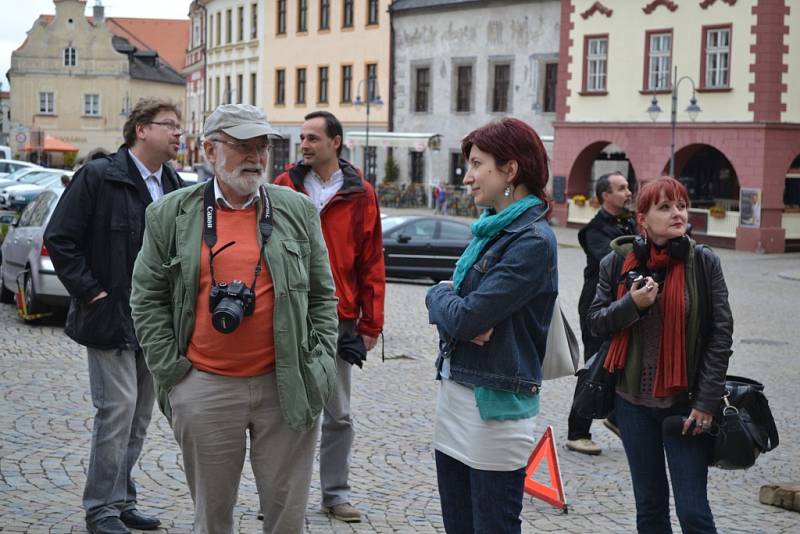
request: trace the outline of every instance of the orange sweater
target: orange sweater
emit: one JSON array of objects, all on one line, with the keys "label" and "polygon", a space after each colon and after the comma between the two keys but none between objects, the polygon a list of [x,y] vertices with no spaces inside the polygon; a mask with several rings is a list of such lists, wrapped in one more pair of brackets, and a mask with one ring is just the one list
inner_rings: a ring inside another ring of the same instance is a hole
[{"label": "orange sweater", "polygon": [[[246,377],[261,375],[273,371],[275,366],[275,357],[273,331],[274,289],[269,270],[261,258],[262,269],[256,284],[255,310],[252,316],[244,316],[238,328],[229,334],[220,333],[212,325],[209,301],[211,282],[207,245],[202,241],[200,279],[195,311],[196,319],[194,330],[187,351],[187,357],[197,369],[220,375]],[[256,222],[257,212],[255,205],[243,210],[217,209],[217,244],[213,247],[215,251],[231,241],[237,241],[213,259],[216,282],[242,281],[249,287],[253,280],[255,265],[260,253],[257,235],[258,229]]]}]

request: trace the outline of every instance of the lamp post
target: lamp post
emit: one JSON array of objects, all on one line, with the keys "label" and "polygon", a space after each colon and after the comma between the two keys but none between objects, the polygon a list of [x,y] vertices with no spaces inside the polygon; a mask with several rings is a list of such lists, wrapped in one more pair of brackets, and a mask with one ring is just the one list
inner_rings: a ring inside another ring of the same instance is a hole
[{"label": "lamp post", "polygon": [[[366,110],[366,133],[364,161],[364,172],[368,181],[372,183],[371,176],[369,170],[369,155],[370,151],[369,140],[370,110],[372,106],[379,110],[383,107],[383,102],[379,94],[379,88],[377,79],[362,80],[357,84],[356,98],[353,104],[357,110],[360,110],[361,106],[365,106]],[[366,85],[366,95],[364,100],[361,99],[361,91],[362,85]]]},{"label": "lamp post", "polygon": [[[674,77],[677,81],[672,84],[671,91],[671,144],[669,174],[673,178],[674,176],[675,137],[677,117],[677,99],[679,84],[687,79],[692,86],[693,93],[686,111],[691,121],[694,122],[701,111],[696,98],[696,87],[692,78],[688,76],[683,76],[679,79],[677,79],[677,67],[674,68]],[[662,110],[659,105],[654,90],[651,105],[646,109],[652,121],[655,122]]]}]

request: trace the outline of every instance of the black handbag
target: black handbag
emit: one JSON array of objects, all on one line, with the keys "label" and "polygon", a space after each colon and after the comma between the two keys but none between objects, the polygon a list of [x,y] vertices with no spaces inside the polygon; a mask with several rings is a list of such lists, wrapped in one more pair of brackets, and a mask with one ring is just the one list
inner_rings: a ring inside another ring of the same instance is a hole
[{"label": "black handbag", "polygon": [[610,343],[606,341],[601,347],[586,363],[584,367],[576,372],[578,379],[573,404],[573,409],[579,416],[589,419],[605,419],[614,409],[616,374],[605,369],[604,365]]},{"label": "black handbag", "polygon": [[715,417],[715,423],[710,433],[714,439],[714,444],[711,465],[723,469],[747,469],[753,465],[760,454],[771,450],[778,446],[779,438],[776,426],[767,399],[763,393],[764,385],[751,379],[729,375],[726,379],[725,390],[720,410]]}]

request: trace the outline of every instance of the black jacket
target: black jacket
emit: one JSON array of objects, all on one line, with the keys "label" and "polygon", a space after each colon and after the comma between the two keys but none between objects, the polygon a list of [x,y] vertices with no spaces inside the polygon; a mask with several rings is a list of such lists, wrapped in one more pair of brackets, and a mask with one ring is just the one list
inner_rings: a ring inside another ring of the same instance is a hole
[{"label": "black jacket", "polygon": [[[691,386],[690,397],[694,408],[710,413],[715,414],[725,390],[725,381],[732,345],[733,319],[728,300],[728,291],[718,256],[708,247],[696,244],[694,251],[695,279],[697,284],[700,327],[697,348],[697,365],[695,375],[688,378]],[[641,316],[628,292],[619,301],[616,296],[621,258],[617,252],[612,252],[603,259],[600,266],[600,278],[595,299],[590,308],[589,321],[593,334],[608,339],[618,332],[635,324]]]},{"label": "black jacket", "polygon": [[601,260],[611,251],[611,241],[623,235],[632,235],[636,233],[636,227],[632,218],[625,219],[614,216],[601,208],[589,223],[584,226],[578,233],[579,242],[586,255],[586,266],[584,270],[584,283],[579,300],[578,307],[582,338],[584,345],[584,358],[588,359],[599,349],[603,340],[592,335],[588,323],[588,315],[589,309],[594,299],[599,277],[599,268]]},{"label": "black jacket", "polygon": [[[77,171],[62,195],[46,229],[44,239],[57,274],[71,296],[65,331],[70,338],[85,346],[102,349],[138,349],[132,322],[129,301],[133,264],[142,245],[145,207],[152,202],[148,189],[126,148],[122,147],[116,153],[87,163]],[[179,176],[169,166],[163,165],[162,186],[165,194],[175,190],[182,186]],[[103,290],[110,295],[91,304],[88,303]]]}]

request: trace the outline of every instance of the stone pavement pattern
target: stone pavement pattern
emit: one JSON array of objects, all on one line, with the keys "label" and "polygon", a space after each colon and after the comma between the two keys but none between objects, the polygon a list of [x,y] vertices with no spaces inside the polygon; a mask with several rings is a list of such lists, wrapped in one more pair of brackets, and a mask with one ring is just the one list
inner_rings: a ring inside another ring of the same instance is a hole
[{"label": "stone pavement pattern", "polygon": [[[436,391],[433,367],[436,339],[424,308],[425,283],[390,283],[387,294],[386,362],[373,350],[363,371],[354,371],[353,410],[357,434],[354,446],[352,477],[354,503],[365,512],[364,522],[350,525],[331,520],[319,512],[319,483],[315,473],[307,515],[306,532],[443,532],[430,444]],[[0,531],[10,533],[85,532],[81,504],[92,418],[84,349],[65,338],[60,321],[28,327],[15,318],[12,306],[0,306]],[[764,381],[781,435],[781,447],[759,459],[755,467],[745,472],[711,471],[709,496],[721,533],[799,532],[800,514],[758,503],[758,491],[762,484],[800,480],[800,428],[794,399],[800,382],[800,343],[797,339],[800,283],[777,275],[797,268],[800,255],[764,256],[720,250],[736,321],[731,371]],[[566,516],[542,502],[525,498],[522,532],[635,532],[633,497],[621,443],[600,424],[594,424],[595,438],[603,448],[602,456],[588,457],[565,451],[559,444],[559,456],[570,512]],[[136,473],[142,511],[160,516],[168,533],[190,533],[192,519],[191,502],[182,471],[180,454],[164,417],[156,412]],[[553,424],[558,444],[566,440],[566,419],[574,385],[572,377],[545,384],[539,430]],[[576,309],[584,260],[580,251],[569,245],[559,248],[561,299],[572,325],[578,326]],[[256,488],[247,464],[235,513],[238,532],[258,532]],[[558,230],[561,242],[574,243],[574,231]]]}]

